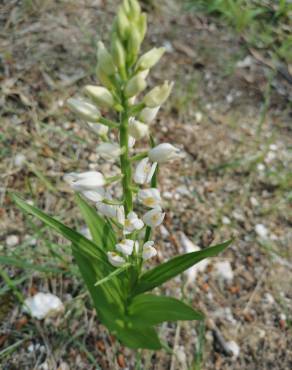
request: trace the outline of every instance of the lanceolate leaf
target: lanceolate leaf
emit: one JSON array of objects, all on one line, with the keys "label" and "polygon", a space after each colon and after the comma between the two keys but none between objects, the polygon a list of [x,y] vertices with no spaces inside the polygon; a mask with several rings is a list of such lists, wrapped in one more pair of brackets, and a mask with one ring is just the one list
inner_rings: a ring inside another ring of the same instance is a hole
[{"label": "lanceolate leaf", "polygon": [[13,199],[18,206],[24,211],[35,216],[42,221],[48,226],[63,236],[68,240],[77,245],[80,249],[83,254],[90,256],[94,258],[100,262],[98,263],[107,267],[111,271],[113,271],[113,267],[108,263],[106,253],[98,246],[86,238],[82,235],[70,228],[66,226],[57,220],[43,212],[37,208],[28,204],[23,200],[19,197],[13,194]]},{"label": "lanceolate leaf", "polygon": [[93,239],[95,243],[101,247],[106,250],[112,250],[115,244],[116,244],[116,240],[115,235],[111,226],[108,221],[103,218],[99,216],[95,209],[88,204],[80,195],[76,195],[76,200],[82,214],[89,229]]},{"label": "lanceolate leaf", "polygon": [[136,349],[143,348],[153,350],[157,350],[161,348],[161,344],[157,334],[154,328],[145,326],[142,330],[140,327],[125,328],[117,332],[117,336],[120,341],[125,345],[130,348]]},{"label": "lanceolate leaf", "polygon": [[188,253],[183,255],[178,256],[148,271],[141,276],[139,281],[134,291],[135,295],[148,291],[162,284],[172,278],[181,273],[202,260],[208,257],[215,256],[224,250],[232,241],[232,239],[221,244],[216,245],[197,252]]},{"label": "lanceolate leaf", "polygon": [[170,297],[162,296],[158,296],[150,294],[142,294],[133,298],[133,300],[129,307],[129,320],[133,323],[138,326],[150,326],[158,324],[164,321],[189,320],[202,320],[204,317],[202,313],[196,311],[191,307],[180,301],[174,298]]}]

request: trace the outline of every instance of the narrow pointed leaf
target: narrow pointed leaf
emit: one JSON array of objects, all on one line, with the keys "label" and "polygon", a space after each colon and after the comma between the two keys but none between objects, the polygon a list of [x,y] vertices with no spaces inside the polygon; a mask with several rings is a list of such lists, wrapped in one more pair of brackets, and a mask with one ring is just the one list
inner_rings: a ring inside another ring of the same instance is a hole
[{"label": "narrow pointed leaf", "polygon": [[98,280],[94,285],[94,286],[98,286],[103,284],[109,281],[115,277],[123,272],[131,266],[130,262],[129,264],[128,262],[127,264],[125,264],[119,268],[110,273],[110,274],[102,279]]},{"label": "narrow pointed leaf", "polygon": [[144,349],[157,350],[161,348],[161,344],[158,336],[154,328],[150,327],[143,327],[143,330],[141,330],[141,327],[134,327],[130,328],[126,328],[119,330],[116,334],[119,340],[126,346],[133,349]]},{"label": "narrow pointed leaf", "polygon": [[171,297],[162,296],[158,296],[150,294],[142,294],[133,298],[132,302],[129,307],[129,320],[137,326],[150,326],[158,324],[165,321],[190,320],[201,320],[205,317],[203,314],[195,310],[181,301]]},{"label": "narrow pointed leaf", "polygon": [[108,221],[101,217],[94,208],[89,205],[80,195],[76,195],[76,201],[78,205],[88,227],[95,243],[100,246],[106,250],[112,250],[116,242],[116,238],[112,228]]},{"label": "narrow pointed leaf", "polygon": [[182,255],[175,257],[168,261],[146,272],[141,276],[139,281],[134,291],[134,295],[136,295],[150,290],[162,284],[172,278],[181,273],[202,260],[208,257],[212,257],[217,255],[225,249],[233,240],[229,240],[225,242],[205,249],[197,252],[193,252]]}]

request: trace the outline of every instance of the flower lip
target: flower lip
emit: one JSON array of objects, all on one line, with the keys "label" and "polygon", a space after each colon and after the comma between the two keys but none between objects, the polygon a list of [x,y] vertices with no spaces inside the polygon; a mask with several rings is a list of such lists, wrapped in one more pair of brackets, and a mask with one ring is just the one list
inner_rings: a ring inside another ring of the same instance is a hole
[{"label": "flower lip", "polygon": [[160,206],[161,202],[161,198],[159,190],[155,188],[150,188],[148,189],[143,189],[139,190],[138,194],[138,198],[141,203],[146,206],[152,208],[156,208],[154,207]]},{"label": "flower lip", "polygon": [[160,207],[156,207],[152,209],[145,214],[142,219],[147,226],[154,227],[158,226],[163,222],[165,215],[165,213],[163,213]]},{"label": "flower lip", "polygon": [[107,252],[108,260],[113,266],[117,267],[121,266],[125,263],[125,259],[119,255],[115,252]]},{"label": "flower lip", "polygon": [[122,253],[127,256],[130,256],[132,253],[135,245],[135,241],[130,239],[125,239],[116,244],[116,250]]}]

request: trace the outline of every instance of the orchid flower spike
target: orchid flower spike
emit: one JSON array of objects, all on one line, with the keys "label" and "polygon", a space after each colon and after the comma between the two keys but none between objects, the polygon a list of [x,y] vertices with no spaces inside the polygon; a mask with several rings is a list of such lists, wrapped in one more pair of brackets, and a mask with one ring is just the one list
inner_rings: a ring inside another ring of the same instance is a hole
[{"label": "orchid flower spike", "polygon": [[143,189],[139,190],[138,194],[138,198],[141,203],[147,207],[151,208],[155,208],[161,205],[161,199],[160,192],[158,189],[154,188],[149,188],[151,189]]},{"label": "orchid flower spike", "polygon": [[143,184],[150,183],[151,180],[155,172],[157,165],[155,161],[152,165],[149,161],[149,158],[143,158],[138,164],[135,171],[134,176],[134,181],[138,184]]},{"label": "orchid flower spike", "polygon": [[157,250],[153,247],[154,243],[154,241],[147,241],[143,246],[142,253],[142,257],[145,261],[157,255]]},{"label": "orchid flower spike", "polygon": [[122,266],[125,262],[125,259],[119,255],[115,252],[107,252],[108,261],[113,265],[113,266],[118,267]]},{"label": "orchid flower spike", "polygon": [[152,149],[148,152],[148,155],[151,161],[154,162],[163,163],[173,159],[175,159],[179,157],[180,150],[169,143],[162,143]]},{"label": "orchid flower spike", "polygon": [[163,213],[160,207],[156,207],[146,213],[142,218],[142,219],[146,225],[152,227],[156,227],[160,225],[163,221],[165,216],[165,213]]},{"label": "orchid flower spike", "polygon": [[100,172],[94,171],[86,171],[88,172],[78,173],[73,172],[65,175],[64,180],[71,186],[73,190],[83,192],[83,191],[87,191],[96,190],[96,189],[105,185],[105,181],[104,177]]}]

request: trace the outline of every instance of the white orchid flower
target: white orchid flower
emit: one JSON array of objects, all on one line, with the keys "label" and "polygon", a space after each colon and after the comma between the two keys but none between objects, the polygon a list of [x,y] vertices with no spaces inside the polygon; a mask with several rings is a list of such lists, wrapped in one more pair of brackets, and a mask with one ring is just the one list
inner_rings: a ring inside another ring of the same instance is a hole
[{"label": "white orchid flower", "polygon": [[114,218],[118,220],[119,222],[123,224],[124,223],[123,219],[124,219],[123,213],[124,215],[124,210],[123,206],[106,204],[101,202],[97,202],[96,205],[98,212],[103,215],[110,218]]},{"label": "white orchid flower", "polygon": [[154,174],[157,164],[156,162],[152,164],[150,163],[148,158],[143,158],[138,164],[135,171],[134,176],[134,181],[138,184],[145,184],[150,182]]},{"label": "white orchid flower", "polygon": [[82,192],[85,191],[95,190],[105,184],[105,180],[103,175],[99,172],[95,171],[86,171],[88,172],[78,173],[73,172],[65,175],[64,180],[71,186],[73,190]]},{"label": "white orchid flower", "polygon": [[163,222],[165,215],[164,211],[163,213],[160,207],[156,207],[146,213],[142,218],[142,219],[146,225],[152,227],[156,227],[160,225]]},{"label": "white orchid flower", "polygon": [[109,129],[108,126],[104,125],[99,123],[87,122],[88,127],[94,132],[98,135],[101,136],[105,136],[108,132]]},{"label": "white orchid flower", "polygon": [[136,248],[135,244],[139,242],[129,239],[125,239],[116,244],[116,250],[127,256],[129,256],[133,253],[134,247]]},{"label": "white orchid flower", "polygon": [[142,109],[142,110],[139,115],[139,120],[147,124],[151,123],[155,118],[160,108],[160,106],[156,106],[158,107],[152,108],[146,107]]},{"label": "white orchid flower", "polygon": [[169,143],[163,143],[151,149],[148,153],[149,159],[154,162],[163,163],[169,160],[171,160],[179,157],[180,150]]},{"label": "white orchid flower", "polygon": [[114,104],[114,99],[111,93],[107,88],[100,86],[87,85],[84,89],[85,93],[99,106],[105,108],[111,108]]},{"label": "white orchid flower", "polygon": [[101,155],[103,158],[108,159],[116,158],[120,156],[122,152],[121,148],[120,147],[117,143],[112,143],[104,142],[106,143],[101,143],[97,148],[97,153]]},{"label": "white orchid flower", "polygon": [[161,198],[159,190],[155,188],[150,188],[148,189],[140,189],[138,193],[138,198],[141,203],[146,206],[152,208],[156,208],[156,207],[161,205]]},{"label": "white orchid flower", "polygon": [[97,202],[102,201],[105,197],[105,189],[100,187],[95,190],[91,190],[83,191],[82,194],[83,196],[91,201],[96,203]]},{"label": "white orchid flower", "polygon": [[117,267],[121,266],[125,263],[125,259],[119,255],[115,252],[107,252],[108,260],[113,266]]},{"label": "white orchid flower", "polygon": [[148,136],[149,132],[149,128],[146,124],[141,122],[137,120],[136,121],[134,117],[131,117],[129,120],[129,132],[131,136],[138,140],[146,136]]},{"label": "white orchid flower", "polygon": [[67,100],[67,104],[70,110],[77,114],[79,118],[80,118],[86,121],[93,122],[98,122],[99,119],[101,115],[99,110],[92,104],[83,100],[75,99],[76,98],[71,98]]},{"label": "white orchid flower", "polygon": [[143,246],[142,252],[142,256],[143,260],[147,260],[157,255],[157,250],[153,247],[154,243],[154,241],[147,241]]},{"label": "white orchid flower", "polygon": [[137,214],[134,212],[130,212],[124,222],[124,234],[129,234],[135,231],[136,230],[141,230],[144,226],[144,224],[142,220],[138,218]]},{"label": "white orchid flower", "polygon": [[174,84],[173,82],[169,83],[168,81],[165,81],[163,85],[157,86],[152,89],[148,94],[146,94],[143,100],[147,107],[151,108],[155,108],[162,105],[168,98],[170,94]]}]

